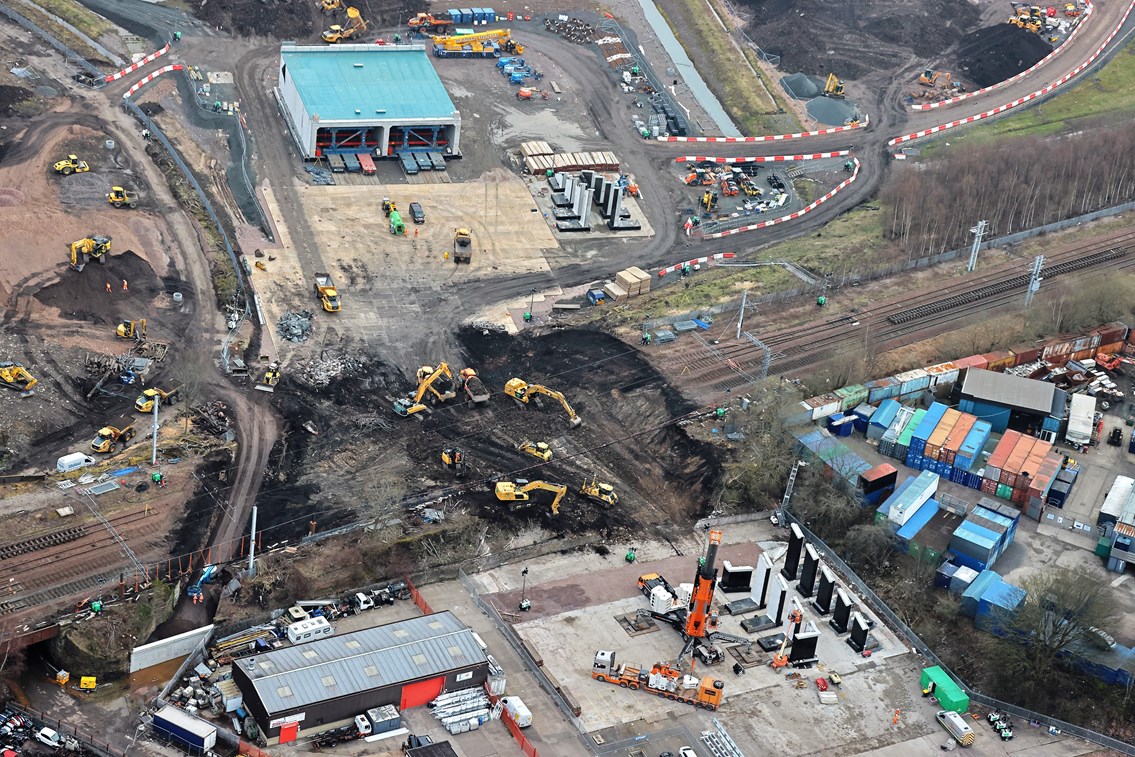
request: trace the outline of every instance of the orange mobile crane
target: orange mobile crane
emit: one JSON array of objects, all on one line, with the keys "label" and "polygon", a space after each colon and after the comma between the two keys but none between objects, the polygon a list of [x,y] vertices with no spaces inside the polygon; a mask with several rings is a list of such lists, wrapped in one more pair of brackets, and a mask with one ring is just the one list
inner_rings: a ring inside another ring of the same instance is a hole
[{"label": "orange mobile crane", "polygon": [[638,610],[638,615],[646,615],[672,626],[681,633],[685,643],[676,661],[679,667],[692,654],[708,664],[722,662],[726,656],[713,642],[725,641],[743,644],[747,651],[751,650],[751,643],[749,639],[718,630],[718,614],[711,609],[717,580],[716,557],[722,538],[722,531],[710,530],[706,555],[699,562],[688,604],[665,613],[648,610]]}]

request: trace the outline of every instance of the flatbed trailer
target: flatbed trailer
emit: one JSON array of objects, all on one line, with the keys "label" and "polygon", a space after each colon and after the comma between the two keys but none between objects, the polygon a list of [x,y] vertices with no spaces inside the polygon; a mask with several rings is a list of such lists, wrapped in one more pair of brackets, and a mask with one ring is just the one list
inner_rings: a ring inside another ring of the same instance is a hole
[{"label": "flatbed trailer", "polygon": [[376,167],[374,162],[370,155],[366,153],[358,153],[356,157],[360,165],[362,173],[365,175],[374,175],[376,172]]}]

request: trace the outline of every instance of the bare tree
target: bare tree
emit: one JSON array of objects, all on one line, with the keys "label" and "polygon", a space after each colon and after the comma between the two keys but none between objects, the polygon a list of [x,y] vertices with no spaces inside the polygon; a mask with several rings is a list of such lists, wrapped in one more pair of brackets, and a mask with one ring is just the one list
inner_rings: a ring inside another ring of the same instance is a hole
[{"label": "bare tree", "polygon": [[894,554],[893,538],[885,526],[873,524],[852,526],[842,540],[842,557],[862,576],[869,577],[878,576],[886,571]]}]

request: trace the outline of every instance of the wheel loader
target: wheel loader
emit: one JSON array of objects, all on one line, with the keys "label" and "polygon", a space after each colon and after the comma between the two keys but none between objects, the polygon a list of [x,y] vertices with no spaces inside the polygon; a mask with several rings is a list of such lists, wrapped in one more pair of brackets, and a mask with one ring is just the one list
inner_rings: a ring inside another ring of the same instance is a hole
[{"label": "wheel loader", "polygon": [[126,206],[130,208],[137,208],[137,197],[127,192],[123,187],[116,186],[111,189],[107,196],[108,201],[113,207],[118,208]]}]

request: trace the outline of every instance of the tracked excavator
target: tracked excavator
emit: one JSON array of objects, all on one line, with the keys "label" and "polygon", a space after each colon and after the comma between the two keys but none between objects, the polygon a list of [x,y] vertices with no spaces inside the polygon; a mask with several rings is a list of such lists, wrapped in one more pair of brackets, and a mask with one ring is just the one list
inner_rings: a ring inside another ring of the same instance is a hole
[{"label": "tracked excavator", "polygon": [[468,471],[468,464],[464,452],[460,448],[454,447],[443,449],[441,453],[441,460],[444,465],[453,472],[457,478],[464,478]]},{"label": "tracked excavator", "polygon": [[552,515],[558,515],[559,506],[568,489],[565,485],[555,484],[540,480],[530,481],[519,479],[515,482],[505,481],[498,482],[495,486],[495,496],[499,501],[509,503],[509,510],[516,510],[523,506],[514,503],[531,502],[531,493],[535,491],[546,491],[555,494],[550,506]]},{"label": "tracked excavator", "polygon": [[111,237],[91,235],[86,238],[72,242],[70,246],[70,265],[72,269],[81,272],[92,258],[105,265],[111,249]]},{"label": "tracked excavator", "polygon": [[332,15],[343,11],[346,7],[342,1],[343,0],[321,0],[321,10],[326,15]]},{"label": "tracked excavator", "polygon": [[[395,401],[393,408],[398,415],[405,417],[428,411],[428,407],[422,402],[427,393],[432,395],[431,402],[435,404],[453,399],[456,395],[452,388],[453,376],[447,363],[441,361],[436,368],[429,366],[421,366],[417,373],[418,388],[413,394]],[[448,388],[443,392],[433,385],[443,377],[449,381]]]},{"label": "tracked excavator", "polygon": [[551,447],[545,442],[534,442],[526,440],[516,445],[517,451],[523,452],[538,458],[546,462],[551,461],[553,454]]},{"label": "tracked excavator", "polygon": [[652,610],[637,610],[637,616],[650,617],[674,627],[682,636],[684,643],[675,663],[680,667],[692,654],[706,663],[716,663],[724,660],[724,654],[715,642],[725,641],[742,644],[748,652],[752,644],[749,639],[717,630],[718,624],[718,614],[711,609],[717,580],[716,557],[722,538],[722,531],[710,530],[705,558],[700,559],[688,604],[684,607],[679,607],[667,612],[656,612]]},{"label": "tracked excavator", "polygon": [[334,44],[347,41],[361,36],[366,32],[368,25],[357,8],[349,6],[346,11],[347,15],[347,25],[334,24],[322,33],[322,39],[325,43]]},{"label": "tracked excavator", "polygon": [[530,384],[522,379],[514,377],[507,381],[504,390],[506,394],[524,405],[529,404],[534,398],[538,407],[543,407],[538,397],[541,395],[549,397],[559,402],[568,415],[570,428],[576,428],[582,424],[582,420],[567,401],[563,394],[538,384]]},{"label": "tracked excavator", "polygon": [[837,98],[842,98],[846,95],[843,81],[839,79],[835,73],[830,73],[827,79],[823,90],[822,95],[826,97]]},{"label": "tracked excavator", "polygon": [[22,397],[28,397],[34,394],[33,390],[38,382],[22,365],[11,362],[1,362],[0,367],[0,385],[6,388],[20,392]]}]

